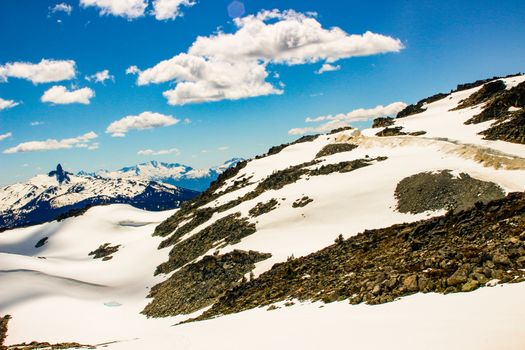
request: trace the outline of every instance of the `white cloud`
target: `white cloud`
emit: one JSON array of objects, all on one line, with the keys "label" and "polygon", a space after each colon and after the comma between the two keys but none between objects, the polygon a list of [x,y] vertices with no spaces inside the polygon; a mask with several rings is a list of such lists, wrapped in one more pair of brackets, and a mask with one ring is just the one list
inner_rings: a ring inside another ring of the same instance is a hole
[{"label": "white cloud", "polygon": [[44,124],[44,122],[38,121],[34,121],[30,123],[30,126],[39,126]]},{"label": "white cloud", "polygon": [[183,6],[188,7],[194,6],[197,2],[190,0],[153,0],[153,13],[157,20],[171,20],[175,19],[180,16],[183,16],[179,9]]},{"label": "white cloud", "polygon": [[45,151],[65,149],[78,148],[89,148],[93,144],[92,140],[97,138],[99,136],[93,132],[89,132],[85,134],[74,138],[70,138],[58,140],[54,139],[50,139],[43,141],[31,141],[22,143],[14,147],[7,149],[2,152],[5,154],[10,154],[28,152]]},{"label": "white cloud", "polygon": [[12,62],[4,65],[0,65],[0,82],[6,82],[10,78],[14,78],[25,79],[31,81],[35,84],[42,83],[56,82],[66,80],[70,80],[76,76],[76,65],[74,60],[56,60],[42,59],[38,64],[24,62]]},{"label": "white cloud", "polygon": [[217,149],[220,151],[225,151],[229,149],[231,147],[227,146],[222,146]]},{"label": "white cloud", "polygon": [[360,108],[345,114],[329,115],[312,118],[310,117],[306,118],[304,122],[313,123],[325,122],[325,123],[315,127],[296,128],[289,130],[288,134],[297,135],[313,132],[326,132],[338,128],[351,125],[349,123],[360,121],[366,121],[375,118],[388,116],[392,116],[396,114],[407,106],[404,102],[395,102],[386,106],[379,105],[373,108],[367,109]]},{"label": "white cloud", "polygon": [[88,145],[87,149],[90,150],[96,150],[98,149],[100,144],[97,142],[93,143],[92,143]]},{"label": "white cloud", "polygon": [[105,69],[106,70],[101,71],[89,76],[86,76],[85,79],[90,82],[100,83],[104,84],[106,80],[110,80],[114,82],[115,80],[114,76],[109,73],[109,70]]},{"label": "white cloud", "polygon": [[171,148],[173,149],[157,150],[153,150],[149,149],[143,150],[138,151],[137,155],[152,156],[163,155],[167,155],[171,154],[180,155],[180,151],[176,148]]},{"label": "white cloud", "polygon": [[147,0],[80,0],[81,7],[98,7],[100,10],[100,15],[110,15],[122,17],[126,18],[130,20],[143,16],[148,4]]},{"label": "white cloud", "polygon": [[83,88],[69,91],[66,87],[62,86],[53,86],[45,92],[41,99],[42,102],[46,102],[56,104],[70,104],[75,103],[86,104],[90,104],[90,99],[96,95],[93,90],[89,88]]},{"label": "white cloud", "polygon": [[292,65],[318,62],[333,63],[339,59],[383,53],[400,51],[403,47],[399,40],[388,36],[367,32],[361,35],[349,35],[338,27],[327,29],[323,28],[313,14],[303,14],[292,11],[281,12],[273,10],[233,20],[238,29],[233,33],[220,33],[206,37],[198,37],[186,53],[179,54],[139,73],[137,85],[157,84],[172,81],[176,83],[175,88],[164,92],[169,104],[176,105],[210,101],[229,100],[266,95],[284,93],[266,80],[269,74],[266,69],[268,64],[281,64]]},{"label": "white cloud", "polygon": [[341,69],[341,66],[339,65],[334,65],[327,63],[326,63],[322,65],[320,69],[315,72],[317,74],[322,74],[326,72],[328,72],[337,71]]},{"label": "white cloud", "polygon": [[70,5],[65,3],[59,3],[54,6],[55,7],[50,8],[50,12],[52,13],[63,12],[67,14],[68,16],[72,13],[73,9],[74,8]]},{"label": "white cloud", "polygon": [[132,75],[139,74],[141,72],[136,65],[131,65],[133,66],[128,67],[125,72],[128,75]]},{"label": "white cloud", "polygon": [[1,110],[12,108],[18,105],[19,105],[19,103],[14,101],[15,100],[7,100],[0,98],[0,111],[3,111]]},{"label": "white cloud", "polygon": [[311,15],[299,13],[291,10],[283,12],[274,10],[272,11],[263,11],[257,14],[235,19],[234,22],[239,29],[233,34],[221,33],[207,37],[199,37],[190,48],[189,53],[196,55],[246,59],[256,59],[291,65],[325,61],[332,63],[340,59],[382,53],[400,51],[403,47],[400,41],[391,37],[369,32],[360,35],[356,34],[349,35],[341,29],[337,27],[326,29]]},{"label": "white cloud", "polygon": [[12,136],[12,133],[10,132],[4,134],[0,134],[0,141],[4,140]]},{"label": "white cloud", "polygon": [[137,130],[143,130],[156,128],[170,126],[178,123],[180,120],[172,116],[148,111],[146,111],[138,115],[133,115],[127,116],[110,124],[105,131],[115,137],[124,137],[127,132],[134,129]]},{"label": "white cloud", "polygon": [[171,80],[177,80],[178,82],[174,89],[163,92],[170,105],[180,105],[210,101],[229,100],[235,100],[245,98],[273,94],[281,94],[282,90],[277,89],[265,80],[268,75],[264,65],[253,61],[225,61],[184,54],[180,54],[169,60],[160,63],[156,66],[141,73],[138,80],[139,85],[164,82]]}]

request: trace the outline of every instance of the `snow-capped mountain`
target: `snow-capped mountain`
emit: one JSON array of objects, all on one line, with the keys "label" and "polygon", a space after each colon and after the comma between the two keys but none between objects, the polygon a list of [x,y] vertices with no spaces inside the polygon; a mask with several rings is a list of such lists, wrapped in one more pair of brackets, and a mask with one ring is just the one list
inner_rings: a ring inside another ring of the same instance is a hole
[{"label": "snow-capped mountain", "polygon": [[[375,120],[372,129],[343,128],[324,135],[309,135],[224,171],[209,189],[177,210],[153,213],[122,205],[91,208],[84,215],[28,228],[12,229],[0,235],[0,307],[13,317],[8,333],[8,344],[33,341],[76,342],[112,349],[171,348],[174,344],[187,349],[232,349],[239,343],[252,349],[287,348],[310,349],[352,347],[363,349],[522,349],[525,317],[525,149],[525,75],[520,75],[459,86],[456,90],[419,101],[394,117]],[[75,183],[77,177],[62,173],[63,184]],[[47,176],[40,181],[58,181]]]},{"label": "snow-capped mountain", "polygon": [[84,175],[86,174],[109,178],[122,178],[146,180],[160,182],[201,192],[207,189],[211,183],[217,179],[217,177],[227,169],[234,166],[239,162],[243,160],[242,158],[233,158],[220,165],[206,169],[195,169],[187,165],[176,163],[169,163],[154,161],[139,164],[134,166],[126,167],[116,171],[111,171],[103,170],[93,173],[80,172],[79,175]]},{"label": "snow-capped mountain", "polygon": [[148,180],[131,178],[108,178],[86,175],[80,176],[64,171],[60,163],[56,169],[48,174],[37,175],[26,182],[14,184],[0,188],[0,228],[7,228],[40,223],[52,220],[71,211],[95,205],[117,203],[124,203],[148,210],[164,210],[176,208],[181,202],[195,197],[198,193],[194,191]]}]

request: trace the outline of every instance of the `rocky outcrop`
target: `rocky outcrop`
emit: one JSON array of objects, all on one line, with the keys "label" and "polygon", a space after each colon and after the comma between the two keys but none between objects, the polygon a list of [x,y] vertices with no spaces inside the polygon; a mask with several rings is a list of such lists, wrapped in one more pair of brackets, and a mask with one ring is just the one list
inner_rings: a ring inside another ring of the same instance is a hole
[{"label": "rocky outcrop", "polygon": [[414,104],[408,106],[397,114],[396,118],[401,118],[420,113],[424,112],[427,109],[424,106],[431,103],[442,99],[448,96],[450,94],[440,93],[439,93],[434,95],[427,98],[421,100]]},{"label": "rocky outcrop", "polygon": [[190,237],[186,239],[176,243],[170,252],[168,261],[158,266],[154,274],[167,273],[181,267],[197,258],[213,248],[225,245],[238,243],[241,239],[250,235],[256,231],[255,224],[249,222],[247,218],[242,218],[240,213],[235,213],[220,219],[206,228],[194,234]]},{"label": "rocky outcrop", "polygon": [[259,202],[255,207],[249,210],[249,215],[253,217],[256,217],[267,213],[277,208],[278,204],[279,204],[277,200],[275,199],[271,199],[270,201],[263,203],[264,202]]},{"label": "rocky outcrop", "polygon": [[448,210],[459,211],[468,209],[473,206],[477,202],[481,201],[485,202],[504,197],[505,193],[499,186],[491,182],[482,181],[471,177],[465,173],[461,173],[457,177],[452,175],[450,170],[444,170],[437,172],[424,172],[405,178],[399,182],[394,193],[398,201],[397,208],[400,212],[407,213],[419,213],[444,209]]},{"label": "rocky outcrop", "polygon": [[56,168],[57,169],[50,172],[49,172],[48,176],[53,177],[51,176],[55,176],[57,180],[58,183],[61,184],[65,182],[70,182],[70,177],[68,176],[73,174],[65,171],[64,171],[62,166],[60,165],[62,164],[58,164]]},{"label": "rocky outcrop", "polygon": [[357,145],[349,143],[336,143],[332,144],[329,144],[324,147],[319,151],[315,157],[316,158],[324,157],[338,153],[351,151],[358,147]]},{"label": "rocky outcrop", "polygon": [[382,229],[367,231],[346,240],[339,239],[335,244],[313,254],[275,265],[256,279],[243,283],[227,292],[207,311],[197,319],[204,319],[254,308],[292,299],[330,302],[340,300],[347,300],[354,304],[365,302],[371,304],[390,302],[400,297],[418,292],[433,292],[444,293],[467,292],[486,285],[520,282],[525,280],[525,216],[525,193],[513,193],[504,198],[484,204],[480,203],[469,210],[408,224],[401,224]]},{"label": "rocky outcrop", "polygon": [[488,101],[492,98],[506,89],[506,84],[501,80],[496,80],[483,85],[480,89],[471,95],[466,99],[461,101],[456,108],[452,110],[457,110],[478,105],[479,104],[484,103]]},{"label": "rocky outcrop", "polygon": [[373,120],[372,128],[386,127],[390,126],[394,124],[394,118],[388,117],[380,117]]},{"label": "rocky outcrop", "polygon": [[120,245],[111,246],[111,244],[110,243],[106,243],[101,245],[96,250],[92,251],[87,255],[89,256],[93,256],[93,259],[102,259],[102,261],[105,261],[110,260],[114,257],[112,255],[118,251],[120,247]]},{"label": "rocky outcrop", "polygon": [[313,200],[313,199],[307,196],[305,196],[301,198],[296,200],[292,205],[293,208],[300,208],[305,206],[314,201]]},{"label": "rocky outcrop", "polygon": [[241,283],[245,274],[254,269],[257,262],[270,258],[272,255],[251,251],[243,251],[235,250],[224,255],[205,256],[197,262],[188,265],[177,271],[166,281],[152,288],[148,297],[153,299],[142,312],[148,316],[157,317],[164,317],[172,315],[187,314],[194,312],[211,305],[228,290]]},{"label": "rocky outcrop", "polygon": [[6,315],[1,317],[0,318],[0,350],[6,350],[7,348],[4,344],[5,340],[7,336],[8,327],[8,323],[11,318],[11,316],[10,315]]}]

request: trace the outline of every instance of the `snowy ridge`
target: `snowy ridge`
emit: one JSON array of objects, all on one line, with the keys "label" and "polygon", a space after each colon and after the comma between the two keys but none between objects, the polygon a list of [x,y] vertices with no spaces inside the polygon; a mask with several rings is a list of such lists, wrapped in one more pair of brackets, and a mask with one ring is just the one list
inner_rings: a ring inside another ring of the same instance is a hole
[{"label": "snowy ridge", "polygon": [[172,209],[178,206],[180,202],[194,197],[197,193],[192,191],[166,184],[162,184],[146,180],[95,177],[91,176],[77,176],[69,174],[66,181],[60,183],[54,175],[38,175],[24,183],[19,183],[0,188],[0,227],[11,227],[44,222],[53,219],[74,209],[79,209],[93,205],[115,203],[129,203],[141,208],[152,210],[159,210]]},{"label": "snowy ridge", "polygon": [[140,180],[145,180],[160,182],[197,191],[203,191],[222,173],[227,169],[235,165],[244,159],[238,158],[233,158],[220,165],[206,169],[195,169],[187,165],[176,163],[168,163],[152,161],[134,166],[126,167],[116,171],[101,170],[94,173],[79,172],[80,175],[85,174],[113,179],[122,178]]}]

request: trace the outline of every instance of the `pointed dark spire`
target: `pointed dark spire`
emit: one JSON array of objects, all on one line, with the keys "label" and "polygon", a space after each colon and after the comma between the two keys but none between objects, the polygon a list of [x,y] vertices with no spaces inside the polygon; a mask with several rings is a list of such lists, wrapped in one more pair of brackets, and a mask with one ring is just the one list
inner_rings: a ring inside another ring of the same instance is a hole
[{"label": "pointed dark spire", "polygon": [[64,182],[69,182],[70,180],[69,173],[63,170],[63,168],[60,163],[59,163],[56,168],[57,169],[52,171],[47,175],[51,176],[55,176],[60,185],[61,184]]}]

